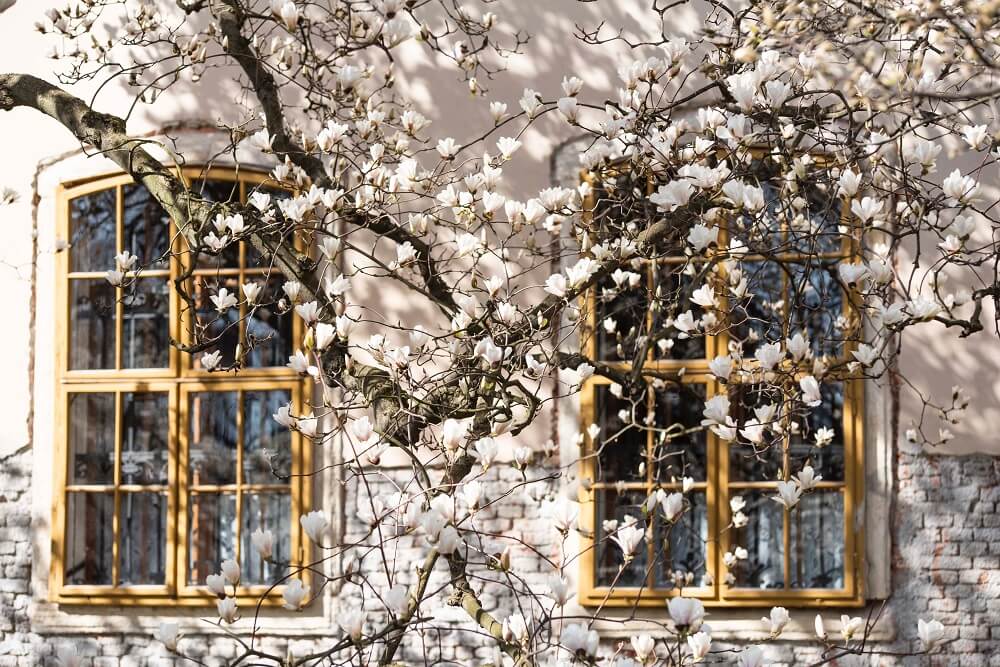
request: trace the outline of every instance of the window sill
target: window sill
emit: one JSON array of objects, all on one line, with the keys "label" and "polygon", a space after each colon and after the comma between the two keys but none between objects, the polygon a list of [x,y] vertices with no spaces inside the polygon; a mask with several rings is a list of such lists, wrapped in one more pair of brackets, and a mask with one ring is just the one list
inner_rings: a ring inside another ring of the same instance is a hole
[{"label": "window sill", "polygon": [[[768,607],[753,609],[707,608],[704,622],[711,627],[713,639],[728,641],[753,642],[768,640],[768,633],[761,618],[767,615]],[[789,609],[790,619],[779,638],[779,642],[816,642],[815,617],[819,612],[824,620],[824,627],[829,637],[840,639],[840,614],[845,613],[854,616],[860,615],[857,609],[842,609],[831,606],[823,609]],[[645,615],[647,620],[630,620],[631,612],[616,620],[614,610],[605,610],[605,618],[595,622],[592,627],[604,638],[627,638],[639,632],[649,634],[655,638],[673,636],[666,628],[670,626],[668,613],[662,608],[654,610],[650,609]],[[886,612],[870,634],[868,639],[878,641],[893,641],[897,635],[894,618]]]},{"label": "window sill", "polygon": [[[203,607],[196,608],[175,606],[143,607],[62,605],[50,602],[34,602],[29,609],[33,632],[43,635],[108,633],[123,634],[155,635],[161,623],[167,621],[178,623],[181,633],[192,635],[206,635],[225,634],[248,635],[254,628],[253,617],[254,607],[243,607],[247,615],[232,625],[220,627],[214,609]],[[256,636],[278,636],[299,637],[328,636],[333,625],[330,614],[326,612],[327,600],[318,600],[302,612],[293,612],[282,609],[262,609],[258,616]]]}]

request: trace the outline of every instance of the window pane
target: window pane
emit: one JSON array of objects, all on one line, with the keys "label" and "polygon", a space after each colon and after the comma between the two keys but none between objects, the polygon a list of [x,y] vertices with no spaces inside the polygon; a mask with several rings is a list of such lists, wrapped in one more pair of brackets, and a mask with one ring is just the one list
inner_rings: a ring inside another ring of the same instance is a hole
[{"label": "window pane", "polygon": [[656,570],[656,587],[663,588],[706,585],[706,545],[708,538],[708,509],[705,494],[701,492],[690,492],[684,495],[689,505],[675,523],[665,529],[665,523],[659,513],[655,525],[656,542],[654,546],[659,566]]},{"label": "window pane", "polygon": [[[197,277],[194,297],[197,310],[197,321],[194,331],[194,339],[201,343],[213,342],[204,352],[222,351],[221,365],[226,366],[231,365],[234,361],[240,338],[240,310],[237,305],[220,313],[211,298],[218,295],[221,288],[227,289],[229,293],[240,299],[243,295],[237,278],[220,279]],[[193,368],[201,368],[200,360],[203,353],[191,355]]]},{"label": "window pane", "polygon": [[[291,519],[291,496],[287,493],[246,493],[243,497],[243,516],[241,533],[242,575],[242,584],[247,585],[273,583],[287,572],[286,568],[274,563],[289,563],[291,542],[288,530]],[[252,543],[252,533],[258,529],[271,531],[274,537],[274,551],[271,564],[262,560]]]},{"label": "window pane", "polygon": [[97,271],[104,272],[114,268],[114,257],[117,251],[116,234],[116,189],[111,188],[70,200],[70,271]]},{"label": "window pane", "polygon": [[639,520],[639,526],[643,526],[641,506],[645,499],[645,491],[627,491],[621,494],[611,490],[601,489],[595,492],[597,506],[596,545],[595,559],[597,566],[596,581],[599,586],[608,586],[615,582],[616,587],[638,587],[645,584],[648,559],[647,545],[645,537],[637,548],[633,559],[619,578],[618,574],[624,560],[622,551],[617,544],[610,539],[623,524],[624,517],[628,516]]},{"label": "window pane", "polygon": [[705,358],[706,352],[705,339],[703,335],[682,337],[680,331],[672,326],[663,326],[667,320],[672,320],[689,310],[697,321],[705,311],[690,301],[691,290],[699,286],[694,284],[691,277],[679,273],[685,265],[664,263],[660,265],[654,273],[653,325],[651,335],[655,337],[653,352],[655,359],[664,359],[685,360]]},{"label": "window pane", "polygon": [[[209,201],[222,203],[239,201],[240,190],[238,181],[227,181],[211,179],[198,181],[192,184],[192,191]],[[218,255],[211,255],[200,252],[196,260],[196,268],[201,269],[239,268],[239,243],[231,243]],[[212,227],[218,237],[223,235]]]},{"label": "window pane", "polygon": [[291,473],[291,434],[289,430],[279,425],[271,416],[282,406],[288,404],[291,399],[291,393],[288,389],[274,391],[248,391],[244,393],[244,453],[243,457],[244,483],[255,484],[269,484],[288,483],[288,477]]},{"label": "window pane", "polygon": [[204,585],[206,576],[220,572],[220,564],[223,560],[236,558],[236,509],[235,494],[195,494],[191,496],[189,513],[188,550],[189,558],[188,583],[194,585]]},{"label": "window pane", "polygon": [[[287,223],[276,204],[271,207],[276,212],[277,222],[267,229],[260,230],[260,235],[269,243],[274,243],[281,239],[283,247],[294,248],[294,239],[292,234],[286,231]],[[269,257],[265,257],[260,254],[250,241],[244,242],[246,267],[265,267],[271,264]],[[248,197],[255,189],[271,195],[272,202],[291,198],[292,194],[287,190],[270,187],[253,187],[247,183],[247,189]]]},{"label": "window pane", "polygon": [[729,447],[729,477],[731,482],[755,481],[775,481],[783,478],[783,465],[785,441],[772,430],[765,431],[761,444],[754,444],[741,433],[745,425],[752,420],[771,425],[780,423],[782,406],[780,391],[763,389],[758,385],[733,385],[730,389],[731,413],[741,431],[737,438]]},{"label": "window pane", "polygon": [[69,369],[76,370],[114,369],[115,365],[116,311],[116,290],[104,278],[94,280],[70,280],[70,316]]},{"label": "window pane", "polygon": [[[821,385],[822,404],[811,408],[808,415],[804,420],[800,415],[796,420],[797,429],[791,437],[791,473],[795,474],[806,465],[811,465],[817,474],[822,476],[824,481],[844,481],[845,436],[844,431],[844,383],[829,383]],[[817,433],[823,436],[819,442],[816,438]],[[832,439],[825,439],[832,431]],[[828,429],[821,433],[820,429]]]},{"label": "window pane", "polygon": [[784,272],[777,262],[743,262],[742,266],[747,285],[746,296],[741,299],[733,298],[730,302],[730,334],[733,339],[743,343],[744,356],[751,358],[760,342],[774,342],[782,339],[785,307],[783,288],[783,280]]},{"label": "window pane", "polygon": [[837,326],[838,318],[842,315],[844,300],[837,276],[835,278],[836,265],[831,263],[821,266],[796,264],[787,266],[792,275],[788,298],[791,315],[790,322],[793,331],[804,331],[810,342],[813,352],[816,356],[839,355],[844,334]]},{"label": "window pane", "polygon": [[796,251],[810,254],[840,252],[845,239],[838,230],[842,219],[843,201],[837,197],[829,196],[817,187],[813,186],[805,189],[808,204],[807,215],[795,219],[789,230],[789,238]]},{"label": "window pane", "polygon": [[113,533],[113,522],[114,504],[113,493],[67,493],[65,541],[65,583],[69,585],[112,585]]},{"label": "window pane", "polygon": [[640,473],[640,467],[646,460],[647,433],[635,425],[644,423],[646,411],[644,395],[634,401],[620,399],[614,396],[607,385],[594,386],[595,418],[600,430],[597,440],[598,453],[597,458],[598,472],[597,477],[599,481],[646,481],[645,473]]},{"label": "window pane", "polygon": [[734,490],[733,495],[742,495],[746,502],[746,508],[742,511],[750,518],[746,527],[731,530],[732,541],[731,550],[735,551],[735,547],[744,547],[749,553],[748,559],[738,562],[731,572],[735,579],[734,587],[767,589],[784,588],[783,566],[784,550],[783,529],[784,509],[772,498],[774,492],[753,491],[741,492]]},{"label": "window pane", "polygon": [[201,392],[190,395],[189,404],[190,437],[189,454],[190,480],[192,485],[209,485],[232,484],[236,482],[238,441],[237,424],[237,392]]},{"label": "window pane", "polygon": [[169,219],[166,213],[144,186],[129,184],[123,186],[124,240],[125,249],[137,256],[141,267],[155,269],[166,269],[168,265],[168,256],[170,234]]},{"label": "window pane", "polygon": [[150,278],[137,280],[125,290],[123,297],[123,339],[122,362],[123,368],[166,368],[169,364],[169,291],[167,279]]},{"label": "window pane", "polygon": [[[250,312],[247,321],[247,347],[246,362],[248,367],[260,367],[285,366],[293,351],[292,335],[293,313],[290,309],[283,313],[279,312],[278,303],[284,296],[281,286],[281,281],[275,279],[267,281],[259,296],[256,307]],[[264,281],[263,277],[248,276],[248,280]]]},{"label": "window pane", "polygon": [[166,580],[167,502],[165,493],[122,493],[119,520],[120,548],[120,585],[163,585]]},{"label": "window pane", "polygon": [[773,180],[776,176],[774,168],[756,160],[751,168],[757,178],[746,179],[762,189],[766,205],[765,209],[755,215],[744,214],[735,220],[731,235],[745,244],[753,254],[764,254],[778,250],[782,241],[782,222],[786,217],[789,210],[788,201],[782,199],[779,187]]},{"label": "window pane", "polygon": [[122,452],[121,473],[123,484],[166,484],[168,480],[168,467],[169,413],[168,396],[165,392],[149,393],[130,393],[122,393]]},{"label": "window pane", "polygon": [[[598,359],[617,361],[632,361],[637,339],[647,334],[646,317],[648,311],[646,275],[644,271],[640,286],[632,289],[626,285],[619,290],[611,280],[604,281],[597,290],[595,299],[596,313],[596,334]],[[610,332],[606,325],[612,321],[615,326]]]},{"label": "window pane", "polygon": [[[706,479],[707,462],[706,433],[700,425],[705,399],[705,386],[701,384],[680,384],[655,392],[655,423],[657,427],[666,431],[654,433],[654,451],[655,479],[662,482],[680,482],[685,475],[701,482]],[[695,433],[679,434],[681,430],[698,429]]]},{"label": "window pane", "polygon": [[828,491],[814,490],[804,495],[789,515],[790,520],[792,588],[824,588],[841,589],[844,585],[844,520],[843,497],[839,490]]},{"label": "window pane", "polygon": [[69,420],[68,431],[70,458],[70,484],[114,484],[115,428],[115,395],[111,393],[78,393],[69,395]]}]

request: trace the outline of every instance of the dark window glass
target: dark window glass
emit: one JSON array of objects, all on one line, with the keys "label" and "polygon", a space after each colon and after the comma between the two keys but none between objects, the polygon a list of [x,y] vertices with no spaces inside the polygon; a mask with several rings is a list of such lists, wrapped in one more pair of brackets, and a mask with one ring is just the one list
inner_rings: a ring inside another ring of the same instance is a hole
[{"label": "dark window glass", "polygon": [[654,411],[656,428],[661,430],[654,432],[654,478],[661,482],[680,482],[683,477],[691,477],[697,481],[705,481],[707,468],[706,432],[700,425],[705,398],[705,386],[700,384],[682,384],[655,391]]},{"label": "dark window glass", "polygon": [[70,203],[70,272],[105,272],[115,268],[114,256],[117,252],[116,205],[116,189],[112,188],[72,199]]},{"label": "dark window glass", "polygon": [[134,393],[128,392],[122,394],[122,419],[121,476],[123,484],[168,484],[168,455],[169,421],[168,396],[165,392],[147,393]]},{"label": "dark window glass", "polygon": [[156,200],[152,197],[144,186],[130,184],[123,186],[124,248],[139,258],[138,263],[140,267],[148,269],[168,269],[168,255],[170,239],[169,217]]},{"label": "dark window glass", "polygon": [[844,588],[844,519],[843,496],[839,490],[814,490],[804,495],[796,506],[789,514],[792,588]]},{"label": "dark window glass", "polygon": [[114,498],[113,493],[87,493],[69,492],[67,496],[66,508],[65,555],[65,583],[69,585],[113,585],[112,559]]},{"label": "dark window glass", "polygon": [[614,585],[625,587],[637,587],[645,584],[648,560],[648,547],[645,537],[635,551],[633,559],[618,578],[618,574],[624,561],[622,549],[611,539],[623,524],[626,516],[641,520],[642,515],[641,508],[646,496],[643,491],[627,491],[621,494],[609,489],[602,489],[596,492],[597,501],[596,554],[597,571],[596,582],[602,586]]},{"label": "dark window glass", "polygon": [[111,393],[77,393],[69,395],[69,421],[68,430],[70,461],[70,484],[95,484],[110,485],[114,484],[115,448],[115,395]]},{"label": "dark window glass", "polygon": [[[288,563],[290,558],[289,516],[291,515],[291,496],[287,493],[244,493],[242,504],[241,544],[242,564],[242,584],[249,585],[274,583],[288,571],[277,563]],[[252,542],[252,533],[258,529],[271,531],[274,538],[274,551],[271,562],[266,562],[261,559]]]},{"label": "dark window glass", "polygon": [[654,523],[655,544],[653,545],[658,565],[656,572],[656,587],[661,588],[702,586],[707,584],[706,555],[706,545],[708,541],[708,512],[707,501],[704,492],[692,492],[684,494],[687,505],[684,511],[673,524],[667,524],[659,512]]},{"label": "dark window glass", "polygon": [[282,406],[288,404],[291,399],[289,390],[278,390],[274,391],[248,391],[243,393],[243,414],[244,446],[243,463],[244,471],[243,482],[249,484],[278,484],[287,483],[291,472],[291,435],[288,429],[277,424],[272,415]]},{"label": "dark window glass", "polygon": [[190,426],[189,469],[191,485],[219,485],[236,483],[238,439],[236,419],[238,407],[237,392],[200,392],[189,395],[189,418]]},{"label": "dark window glass", "polygon": [[119,524],[120,585],[163,585],[166,580],[167,510],[166,495],[162,493],[121,493]]},{"label": "dark window glass", "polygon": [[151,278],[143,278],[131,283],[123,293],[123,335],[122,368],[166,368],[169,364],[170,335],[169,322],[169,288],[167,279]]},{"label": "dark window glass", "polygon": [[74,279],[69,281],[70,315],[69,370],[95,370],[115,368],[116,310],[116,290],[105,279]]},{"label": "dark window glass", "polygon": [[640,465],[646,461],[647,432],[641,428],[645,421],[646,407],[644,393],[635,399],[618,398],[613,395],[608,386],[599,385],[594,387],[595,412],[599,420],[600,431],[596,443],[598,462],[598,480],[614,482],[623,481],[646,481],[645,473],[640,473]]},{"label": "dark window glass", "polygon": [[745,513],[750,521],[742,528],[732,530],[732,539],[734,546],[740,546],[748,550],[748,559],[738,561],[731,573],[735,579],[734,586],[740,588],[774,589],[784,587],[784,522],[784,511],[782,506],[773,499],[773,491],[747,491],[740,494],[746,502]]},{"label": "dark window glass", "polygon": [[197,493],[192,495],[189,505],[188,528],[188,552],[189,558],[188,583],[192,585],[204,585],[206,576],[218,573],[221,561],[236,558],[236,494]]}]

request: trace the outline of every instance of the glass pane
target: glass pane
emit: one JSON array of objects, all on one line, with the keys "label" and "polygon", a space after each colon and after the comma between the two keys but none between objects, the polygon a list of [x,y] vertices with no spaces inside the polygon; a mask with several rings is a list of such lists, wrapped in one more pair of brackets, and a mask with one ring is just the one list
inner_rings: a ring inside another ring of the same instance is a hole
[{"label": "glass pane", "polygon": [[742,266],[747,285],[746,296],[741,299],[732,298],[730,302],[730,334],[733,339],[743,343],[744,356],[751,358],[760,342],[773,342],[782,340],[785,306],[783,287],[784,270],[777,262],[743,262]]},{"label": "glass pane", "polygon": [[773,166],[767,165],[760,161],[755,161],[751,168],[756,175],[756,179],[752,178],[746,180],[762,189],[766,206],[761,212],[755,215],[744,214],[735,220],[731,235],[743,242],[753,254],[766,254],[778,250],[782,242],[782,223],[790,211],[789,202],[782,198],[779,186],[772,180],[776,175]]},{"label": "glass pane", "polygon": [[783,567],[784,549],[783,528],[784,510],[772,497],[775,491],[750,491],[744,492],[733,490],[733,495],[742,495],[747,505],[743,511],[750,520],[745,527],[732,530],[731,536],[732,542],[730,549],[734,551],[736,547],[746,548],[749,554],[748,559],[739,561],[730,573],[736,578],[733,587],[767,589],[784,588]]},{"label": "glass pane", "polygon": [[[283,231],[286,222],[276,205],[271,207],[275,211],[278,222],[273,229],[261,230],[261,236],[269,242],[274,242],[282,238],[285,247],[294,247],[294,240],[292,234]],[[269,258],[263,257],[249,241],[243,244],[245,249],[245,266],[252,268],[268,267],[271,263]],[[247,183],[247,196],[256,189],[270,195],[273,202],[280,200],[288,199],[293,195],[288,190],[270,187],[253,188]]]},{"label": "glass pane", "polygon": [[[246,363],[248,367],[260,367],[285,366],[292,353],[292,335],[293,313],[290,309],[283,313],[279,312],[278,303],[284,296],[279,280],[268,280],[258,298],[256,307],[248,314],[247,325],[247,346]],[[248,276],[248,280],[265,281],[263,276]]]},{"label": "glass pane", "polygon": [[683,275],[684,264],[660,264],[654,274],[653,325],[651,335],[654,339],[653,350],[654,359],[668,359],[679,360],[702,359],[706,356],[705,336],[701,335],[682,337],[680,331],[674,326],[664,326],[665,321],[674,319],[678,316],[690,310],[695,320],[699,320],[705,310],[690,301],[691,291],[697,287],[690,276]]},{"label": "glass pane", "polygon": [[114,369],[115,365],[116,311],[116,290],[104,278],[92,280],[70,280],[70,316],[69,369],[76,370]]},{"label": "glass pane", "polygon": [[633,559],[619,578],[618,574],[624,560],[621,548],[610,539],[623,524],[624,517],[629,516],[638,520],[638,526],[643,527],[642,505],[645,500],[645,491],[627,491],[621,494],[607,489],[599,489],[595,494],[597,504],[596,549],[597,585],[608,586],[615,582],[615,587],[638,587],[645,584],[648,559],[647,543],[645,538],[636,549]]},{"label": "glass pane", "polygon": [[139,258],[139,266],[150,269],[168,269],[168,255],[170,235],[169,218],[166,213],[144,186],[129,184],[123,186],[124,240],[124,248]]},{"label": "glass pane", "polygon": [[116,189],[111,188],[70,200],[70,271],[96,271],[105,272],[114,268],[114,257],[117,252],[116,233]]},{"label": "glass pane", "polygon": [[[706,479],[707,461],[706,432],[700,425],[703,414],[706,392],[703,384],[680,384],[655,392],[655,425],[664,431],[654,433],[654,478],[662,482],[680,482],[685,475],[701,482]],[[683,434],[679,432],[691,429],[698,429],[694,432]]]},{"label": "glass pane", "polygon": [[837,327],[838,319],[842,314],[844,301],[842,291],[835,273],[836,269],[835,265],[813,266],[794,264],[787,267],[792,273],[788,298],[791,314],[790,323],[793,331],[804,331],[810,342],[814,356],[839,356],[844,333]]},{"label": "glass pane", "polygon": [[[291,519],[291,496],[286,493],[246,493],[243,497],[243,516],[241,533],[242,575],[242,583],[246,585],[273,583],[286,573],[286,568],[274,563],[289,563],[291,542],[288,529]],[[258,529],[271,531],[274,538],[272,562],[268,563],[261,558],[252,543],[252,533]]]},{"label": "glass pane", "polygon": [[112,585],[113,533],[113,523],[114,503],[113,494],[85,493],[67,493],[65,540],[65,583],[71,585]]},{"label": "glass pane", "polygon": [[813,186],[805,189],[808,203],[807,215],[797,218],[789,228],[789,238],[796,251],[810,254],[840,252],[846,239],[840,233],[838,228],[842,219],[843,200],[829,196],[817,187]]},{"label": "glass pane", "polygon": [[[824,481],[844,481],[845,438],[844,431],[844,383],[821,384],[822,403],[818,406],[809,408],[810,412],[804,420],[800,415],[795,422],[798,427],[791,436],[791,473],[795,474],[806,465],[811,465],[817,474],[822,476]],[[821,437],[817,442],[817,434]]]},{"label": "glass pane", "polygon": [[167,502],[165,493],[122,493],[119,520],[120,550],[120,585],[163,585],[166,580]]},{"label": "glass pane", "polygon": [[70,457],[70,484],[114,484],[115,432],[115,395],[111,393],[76,393],[68,396],[69,414],[68,434]]},{"label": "glass pane", "polygon": [[169,417],[168,396],[164,391],[155,393],[122,393],[122,451],[121,473],[123,484],[166,484],[168,480],[168,459]]},{"label": "glass pane", "polygon": [[167,279],[139,279],[130,285],[123,297],[123,337],[122,364],[123,368],[166,368],[169,364],[170,335],[169,328],[169,291]]},{"label": "glass pane", "polygon": [[219,573],[221,561],[236,558],[236,504],[235,494],[192,494],[188,519],[189,530],[188,539],[189,566],[188,573],[188,583],[194,585],[204,585],[207,575]]},{"label": "glass pane", "polygon": [[[647,334],[646,315],[649,309],[647,298],[648,288],[644,271],[638,288],[631,288],[625,285],[619,290],[611,280],[604,281],[596,292],[596,332],[598,355],[599,359],[618,361],[632,361],[637,339]],[[614,329],[609,331],[605,324],[612,321],[615,325]]]},{"label": "glass pane", "polygon": [[[213,342],[204,352],[222,351],[220,365],[229,366],[234,362],[236,351],[240,338],[240,306],[234,306],[220,313],[210,297],[218,295],[221,287],[240,300],[242,295],[238,279],[234,278],[218,280],[204,277],[197,277],[194,297],[197,310],[197,321],[194,332],[194,338],[199,342]],[[194,368],[201,368],[201,357],[203,353],[190,356]]]},{"label": "glass pane", "polygon": [[236,482],[238,441],[237,424],[237,392],[201,392],[191,394],[189,400],[190,439],[189,452],[190,484],[195,485],[209,485],[232,484]]},{"label": "glass pane", "polygon": [[844,585],[844,518],[843,497],[840,491],[826,491],[814,490],[804,495],[789,515],[790,524],[792,588],[824,588],[841,589]]},{"label": "glass pane", "polygon": [[244,450],[243,461],[244,473],[243,482],[251,484],[287,484],[291,469],[291,434],[289,430],[279,425],[271,416],[282,406],[288,404],[291,399],[291,393],[288,389],[274,391],[244,391],[243,417],[244,421]]},{"label": "glass pane", "polygon": [[644,472],[640,472],[640,466],[646,462],[647,433],[635,424],[643,424],[646,413],[645,395],[633,400],[626,400],[615,397],[606,385],[594,386],[595,418],[600,430],[596,443],[598,472],[597,477],[598,481],[645,481],[646,477]]},{"label": "glass pane", "polygon": [[[760,385],[734,385],[730,389],[731,413],[737,423],[740,432],[737,439],[729,445],[730,482],[753,481],[775,481],[783,478],[784,439],[776,435],[772,429],[764,433],[761,443],[752,443],[742,432],[747,423],[752,420],[769,424],[779,423],[782,406],[780,393],[775,390],[762,389]],[[771,412],[770,416],[761,411],[765,409]]]},{"label": "glass pane", "polygon": [[[240,197],[240,190],[238,181],[227,181],[211,179],[198,181],[192,184],[192,191],[209,201],[222,203],[231,202],[238,202]],[[218,255],[212,255],[200,253],[197,258],[197,269],[239,268],[239,243],[231,243]],[[222,233],[212,227],[217,236],[221,237]]]},{"label": "glass pane", "polygon": [[656,537],[654,547],[658,564],[656,571],[656,587],[663,588],[706,585],[706,545],[708,538],[708,510],[705,494],[700,492],[690,492],[684,495],[689,504],[676,523],[672,524],[664,531],[665,524],[660,513],[654,525]]}]

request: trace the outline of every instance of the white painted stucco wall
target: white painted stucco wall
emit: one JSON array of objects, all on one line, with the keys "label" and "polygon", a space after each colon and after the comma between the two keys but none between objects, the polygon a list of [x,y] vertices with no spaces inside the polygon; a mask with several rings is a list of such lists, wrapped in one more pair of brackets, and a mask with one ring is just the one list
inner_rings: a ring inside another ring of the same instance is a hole
[{"label": "white painted stucco wall", "polygon": [[[0,404],[0,458],[30,444],[28,418],[33,386],[30,377],[32,234],[32,180],[38,165],[79,147],[62,126],[28,109],[0,114],[0,186],[12,187],[21,194],[20,202],[3,209],[4,240],[0,247],[0,288],[6,306],[0,334],[0,374],[5,384]],[[660,29],[650,24],[644,0],[586,3],[571,0],[510,0],[496,7],[502,18],[501,31],[524,30],[534,35],[522,54],[508,59],[509,71],[488,84],[489,98],[505,101],[513,110],[525,86],[556,98],[562,77],[569,72],[582,76],[598,100],[612,92],[618,65],[631,59],[620,46],[585,47],[572,37],[576,25],[595,26],[602,17],[639,35]],[[1000,451],[1000,340],[988,329],[971,341],[962,341],[936,324],[908,336],[902,366],[916,384],[941,402],[946,400],[953,384],[966,386],[973,399],[966,422],[951,429],[957,434],[950,452]],[[487,100],[471,97],[455,71],[412,45],[399,60],[397,80],[433,121],[436,130],[462,140],[489,126]],[[138,107],[129,120],[130,132],[149,133],[179,120],[205,121],[232,120],[234,114],[226,109],[238,90],[231,80],[218,79],[192,87],[182,84],[160,98],[153,107]],[[60,4],[51,0],[22,0],[0,17],[0,72],[27,72],[56,82],[53,71],[60,64],[45,57],[55,41],[36,32],[32,26],[46,8]],[[573,133],[553,115],[532,128],[510,174],[511,196],[527,197],[550,184],[550,158],[555,148]],[[132,101],[126,90],[114,85],[102,90],[96,101],[97,109],[120,114]],[[45,358],[51,348],[38,346],[36,377],[52,368]],[[37,309],[37,322],[59,327],[51,307]],[[698,23],[691,13],[670,29],[689,34]],[[42,208],[37,223],[43,231],[55,224],[51,209]],[[386,299],[382,309],[390,314],[408,307],[403,299]],[[913,402],[905,402],[899,425],[904,430],[912,419]],[[106,167],[74,159],[80,167],[79,177]],[[77,86],[71,90],[85,99],[94,93],[92,86]],[[51,278],[40,276],[39,288],[50,289]],[[48,242],[38,245],[40,256],[52,251]],[[988,308],[983,318],[988,324],[993,312]],[[39,304],[52,302],[42,294]],[[42,179],[47,189],[52,179]],[[52,265],[42,260],[40,268]]]}]

